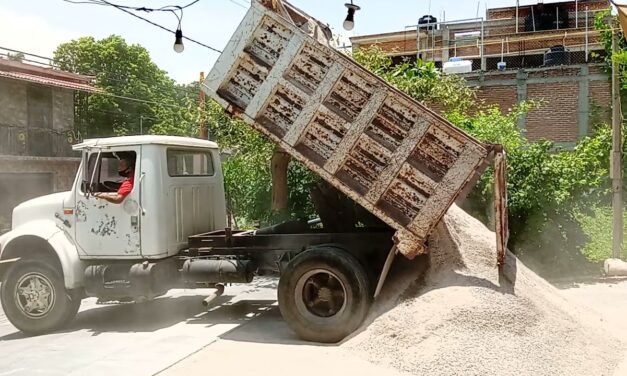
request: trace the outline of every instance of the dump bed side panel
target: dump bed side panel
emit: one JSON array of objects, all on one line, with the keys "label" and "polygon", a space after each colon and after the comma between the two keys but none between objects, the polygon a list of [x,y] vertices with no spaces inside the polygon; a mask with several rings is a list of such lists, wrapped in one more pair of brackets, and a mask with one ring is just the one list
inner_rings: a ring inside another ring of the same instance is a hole
[{"label": "dump bed side panel", "polygon": [[289,21],[253,1],[252,6],[203,84],[203,89],[230,112],[238,115],[253,127],[267,136],[329,183],[342,191],[398,231],[397,236],[404,243],[399,248],[407,257],[423,252],[422,245],[427,236],[475,173],[482,169],[488,153],[486,147],[425,107],[390,86],[342,54],[313,40]]}]

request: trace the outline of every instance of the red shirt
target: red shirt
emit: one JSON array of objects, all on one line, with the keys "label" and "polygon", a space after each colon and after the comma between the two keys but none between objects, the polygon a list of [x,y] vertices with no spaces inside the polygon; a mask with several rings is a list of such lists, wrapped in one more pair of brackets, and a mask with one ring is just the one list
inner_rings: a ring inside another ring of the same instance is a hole
[{"label": "red shirt", "polygon": [[122,195],[120,196],[125,197],[129,194],[130,194],[133,188],[134,184],[134,176],[133,176],[126,178],[122,183],[117,192],[117,194]]}]

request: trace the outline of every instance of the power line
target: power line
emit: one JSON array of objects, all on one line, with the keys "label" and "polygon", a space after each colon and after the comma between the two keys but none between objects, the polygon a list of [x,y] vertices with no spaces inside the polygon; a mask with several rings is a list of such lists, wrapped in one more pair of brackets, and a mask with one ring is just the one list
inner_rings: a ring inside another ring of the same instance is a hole
[{"label": "power line", "polygon": [[[115,8],[152,25],[176,35],[176,31],[167,28],[157,23],[136,14],[129,10],[130,9],[138,11],[169,11],[174,13],[179,19],[179,28],[182,17],[182,13],[180,17],[175,13],[174,9],[166,9],[164,8],[172,7],[180,10],[190,6],[198,2],[199,0],[193,1],[183,7],[175,6],[170,6],[162,7],[165,9],[156,9],[141,7],[130,7],[111,3],[105,0],[93,1],[85,1],[63,0],[67,2],[77,4],[90,4],[95,5],[110,6]],[[191,42],[218,53],[221,53],[222,51],[192,38],[183,35],[183,38]]]},{"label": "power line", "polygon": [[232,3],[244,9],[248,9],[248,6],[244,5],[243,4],[238,2],[235,0],[228,0]]}]

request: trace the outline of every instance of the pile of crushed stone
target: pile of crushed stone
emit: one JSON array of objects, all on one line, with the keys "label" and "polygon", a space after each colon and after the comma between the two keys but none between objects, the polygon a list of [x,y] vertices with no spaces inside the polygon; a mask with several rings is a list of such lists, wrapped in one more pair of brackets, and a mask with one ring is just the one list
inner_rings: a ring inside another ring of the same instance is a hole
[{"label": "pile of crushed stone", "polygon": [[416,375],[612,375],[623,354],[620,341],[603,329],[600,317],[568,301],[552,286],[528,269],[511,254],[507,254],[507,263],[501,272],[495,267],[496,257],[494,234],[481,223],[454,205],[429,241],[430,253],[425,259],[398,263],[403,265],[395,273],[391,273],[384,293],[380,297],[362,330],[342,344],[343,348],[373,362],[389,366]]}]

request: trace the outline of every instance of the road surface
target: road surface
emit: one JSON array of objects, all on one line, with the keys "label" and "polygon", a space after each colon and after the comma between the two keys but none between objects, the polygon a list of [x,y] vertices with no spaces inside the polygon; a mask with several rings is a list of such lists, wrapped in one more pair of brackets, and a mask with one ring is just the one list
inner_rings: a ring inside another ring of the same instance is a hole
[{"label": "road surface", "polygon": [[216,300],[217,304],[207,309],[202,306],[202,298],[214,290],[174,290],[166,296],[146,304],[96,305],[94,298],[85,300],[77,317],[66,329],[56,333],[34,337],[25,337],[10,324],[0,310],[0,376],[15,375],[153,375],[208,345],[237,328],[245,325],[260,315],[276,308],[276,280],[262,278],[250,285],[227,286],[224,295]]},{"label": "road surface", "polygon": [[217,373],[223,376],[233,375],[314,376],[357,372],[362,376],[400,375],[395,372],[349,355],[336,346],[323,346],[300,341],[281,318],[276,301],[276,287],[278,280],[261,278],[250,285],[227,286],[224,294],[208,310],[201,305],[202,298],[214,290],[174,290],[166,296],[147,304],[95,305],[95,299],[85,299],[78,315],[69,327],[57,333],[35,337],[25,337],[12,326],[0,310],[0,376],[39,375],[133,375],[187,376]]}]

